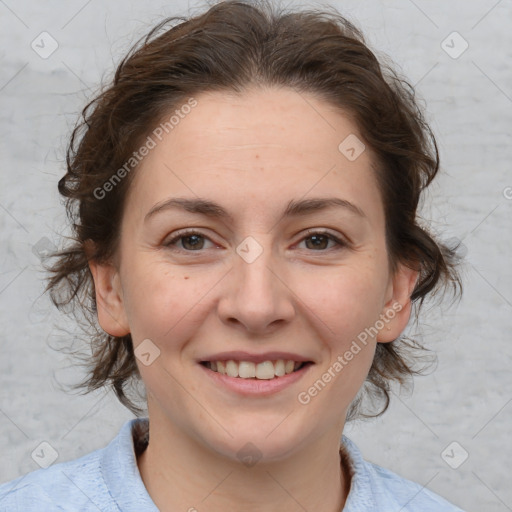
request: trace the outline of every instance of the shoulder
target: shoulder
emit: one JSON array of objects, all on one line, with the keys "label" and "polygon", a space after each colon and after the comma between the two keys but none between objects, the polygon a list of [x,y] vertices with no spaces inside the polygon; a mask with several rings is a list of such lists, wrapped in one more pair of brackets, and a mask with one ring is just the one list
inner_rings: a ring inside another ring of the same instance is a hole
[{"label": "shoulder", "polygon": [[402,508],[402,512],[463,512],[461,509],[452,504],[442,497],[416,482],[406,479],[387,469],[367,461],[367,467],[373,482],[375,482],[375,489],[379,491],[383,497],[388,494],[394,498]]},{"label": "shoulder", "polygon": [[100,461],[102,450],[98,450],[80,458],[67,462],[55,464],[45,469],[40,469],[27,474],[0,486],[0,512],[43,511],[99,510],[112,511],[119,511],[114,507],[105,507],[106,503],[104,498],[106,490],[100,470]]},{"label": "shoulder", "polygon": [[352,484],[344,512],[356,512],[367,510],[387,512],[393,510],[404,512],[464,512],[459,508],[442,497],[416,482],[406,479],[387,469],[363,459],[361,453],[355,444],[343,435],[342,442],[342,448],[348,456],[352,474]]},{"label": "shoulder", "polygon": [[[96,450],[77,459],[52,465],[47,468],[34,471],[0,486],[0,512],[27,512],[36,511],[55,512],[70,511],[119,512],[124,505],[126,498],[125,486],[131,487],[132,491],[137,491],[132,498],[133,503],[147,505],[140,510],[150,510],[145,490],[138,474],[136,463],[135,451],[144,440],[142,436],[147,429],[147,423],[143,420],[128,420],[122,427],[119,433],[106,447]],[[139,502],[135,498],[141,498]]]},{"label": "shoulder", "polygon": [[117,436],[104,448],[92,452],[78,459],[53,465],[47,468],[32,472],[0,486],[0,512],[72,512],[79,510],[83,512],[121,512],[159,512],[151,500],[144,486],[138,470],[136,456],[147,444],[148,437],[148,419],[141,418],[126,421]]}]

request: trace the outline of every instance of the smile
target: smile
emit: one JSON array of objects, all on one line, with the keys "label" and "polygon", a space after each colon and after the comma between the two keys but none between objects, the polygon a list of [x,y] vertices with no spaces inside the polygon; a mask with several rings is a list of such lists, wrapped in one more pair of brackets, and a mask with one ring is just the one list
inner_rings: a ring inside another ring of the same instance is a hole
[{"label": "smile", "polygon": [[237,361],[233,360],[221,361],[206,361],[200,362],[207,368],[214,372],[234,378],[268,380],[285,376],[301,369],[308,362],[279,359],[274,361],[269,360],[258,363],[250,361]]}]

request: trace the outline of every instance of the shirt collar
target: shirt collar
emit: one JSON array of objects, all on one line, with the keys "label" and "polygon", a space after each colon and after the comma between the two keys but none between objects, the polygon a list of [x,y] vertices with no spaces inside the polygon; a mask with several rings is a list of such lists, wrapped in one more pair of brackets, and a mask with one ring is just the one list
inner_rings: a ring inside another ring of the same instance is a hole
[{"label": "shirt collar", "polygon": [[341,441],[340,452],[347,462],[351,472],[351,481],[350,490],[346,500],[343,512],[363,512],[371,510],[378,510],[372,488],[370,476],[367,467],[367,463],[363,458],[361,452],[353,441],[343,435]]},{"label": "shirt collar", "polygon": [[148,418],[136,418],[125,422],[119,433],[104,450],[100,463],[102,476],[112,497],[123,512],[139,512],[143,510],[149,512],[158,512],[158,509],[147,492],[139,472],[135,453],[134,436],[137,432],[147,431],[149,424]]},{"label": "shirt collar", "polygon": [[[150,512],[158,512],[158,508],[151,499],[144,485],[137,465],[136,450],[143,450],[148,441],[149,418],[136,418],[125,422],[119,433],[104,450],[100,463],[102,476],[112,497],[123,512],[138,512],[142,510]],[[358,448],[350,439],[343,435],[341,440],[340,451],[350,469],[351,475],[351,481],[350,490],[342,512],[357,512],[377,509],[366,462]]]}]

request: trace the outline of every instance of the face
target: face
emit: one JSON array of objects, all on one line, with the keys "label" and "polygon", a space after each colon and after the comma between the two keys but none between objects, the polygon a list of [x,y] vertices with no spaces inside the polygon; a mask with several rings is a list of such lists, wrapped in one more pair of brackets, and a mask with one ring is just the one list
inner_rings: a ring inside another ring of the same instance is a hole
[{"label": "face", "polygon": [[[409,319],[409,298],[417,275],[401,267],[394,276],[389,273],[383,206],[368,147],[357,157],[341,143],[349,136],[362,138],[354,122],[315,96],[286,89],[259,89],[238,96],[223,91],[196,96],[197,105],[149,152],[136,172],[128,194],[121,229],[118,263],[114,266],[91,264],[96,286],[99,320],[104,330],[117,337],[131,332],[136,353],[143,356],[136,361],[148,393],[149,418],[219,454],[234,458],[245,443],[252,442],[270,461],[325,439],[339,439],[348,407],[367,377],[377,343],[396,339]],[[224,361],[230,370],[243,374],[238,377],[221,374]],[[187,208],[171,202],[171,198],[189,201]],[[242,378],[255,370],[260,378]]]}]

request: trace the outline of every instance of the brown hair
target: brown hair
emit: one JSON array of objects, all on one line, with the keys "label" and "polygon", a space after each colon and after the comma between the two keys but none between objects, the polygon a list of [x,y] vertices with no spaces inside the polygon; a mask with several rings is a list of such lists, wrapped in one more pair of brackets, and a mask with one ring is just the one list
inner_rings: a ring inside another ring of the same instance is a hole
[{"label": "brown hair", "polygon": [[[85,249],[87,240],[94,241],[94,251],[90,257],[101,262],[111,261],[116,254],[124,203],[134,170],[110,187],[106,201],[96,193],[133,155],[134,150],[167,113],[184,103],[193,95],[208,91],[233,91],[241,93],[251,85],[283,86],[315,94],[354,117],[364,141],[374,152],[378,179],[385,209],[387,245],[392,272],[400,261],[421,272],[411,298],[417,313],[425,298],[450,287],[461,295],[462,287],[456,268],[458,261],[456,249],[438,241],[418,223],[417,209],[421,193],[433,180],[439,170],[439,158],[435,139],[416,101],[413,88],[386,64],[380,62],[366,44],[360,31],[336,11],[286,11],[263,1],[256,4],[237,1],[225,1],[214,5],[206,12],[191,18],[167,18],[133,47],[117,68],[112,83],[84,108],[81,120],[74,129],[67,151],[67,172],[58,185],[59,192],[66,198],[67,213],[72,225],[72,244],[52,256],[57,259],[49,269],[48,287],[53,303],[61,309],[84,315],[92,355],[86,356],[87,379],[76,386],[90,391],[110,384],[122,403],[137,415],[143,411],[127,393],[131,383],[140,381],[130,335],[116,338],[98,329],[94,284]],[[365,384],[351,406],[347,420],[362,416],[378,416],[388,408],[392,380],[405,385],[413,374],[422,373],[414,367],[426,350],[416,341],[403,336],[389,343],[378,343],[374,360]],[[363,412],[360,401],[366,395],[378,406],[375,412]]]}]

